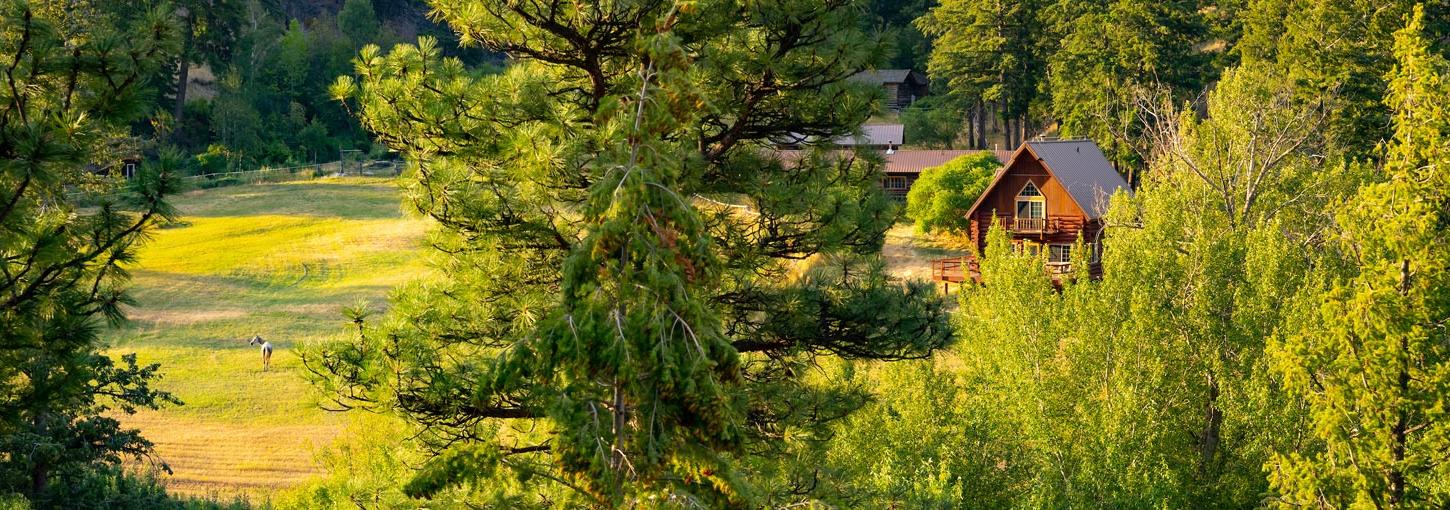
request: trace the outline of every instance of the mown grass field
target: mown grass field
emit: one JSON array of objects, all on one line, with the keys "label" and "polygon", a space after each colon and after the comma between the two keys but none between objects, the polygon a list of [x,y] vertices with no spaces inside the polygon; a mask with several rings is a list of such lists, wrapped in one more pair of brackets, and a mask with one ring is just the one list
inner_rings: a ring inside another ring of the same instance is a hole
[{"label": "mown grass field", "polygon": [[[141,428],[176,474],[164,477],[170,488],[181,493],[264,498],[319,472],[314,452],[328,445],[343,428],[344,417],[322,411],[304,378],[295,348],[307,341],[344,333],[346,324],[339,310],[362,301],[382,308],[391,288],[427,272],[418,255],[427,222],[402,215],[398,191],[390,179],[349,178],[233,187],[190,192],[173,200],[183,214],[176,225],[158,231],[154,239],[140,251],[134,274],[132,322],[108,336],[113,354],[136,352],[142,363],[161,362],[164,376],[157,386],[175,393],[186,405],[121,417],[124,423]],[[262,372],[259,351],[244,341],[257,333],[275,344],[272,371]]]},{"label": "mown grass field", "polygon": [[[162,477],[174,493],[228,498],[240,495],[259,501],[322,472],[315,455],[342,434],[347,418],[320,410],[294,349],[305,342],[347,332],[341,308],[365,301],[376,309],[385,306],[391,288],[427,273],[419,255],[427,221],[402,215],[399,194],[391,179],[348,178],[231,187],[190,192],[173,200],[183,214],[176,225],[163,229],[140,252],[131,290],[138,304],[129,311],[130,324],[109,334],[112,354],[135,352],[143,363],[161,362],[164,377],[157,385],[177,395],[186,405],[120,417],[124,423],[141,428],[176,474]],[[914,235],[906,224],[890,230],[884,255],[893,272],[904,278],[930,278],[929,259],[957,253]],[[256,333],[276,344],[272,370],[262,372],[259,351],[245,342]]]}]

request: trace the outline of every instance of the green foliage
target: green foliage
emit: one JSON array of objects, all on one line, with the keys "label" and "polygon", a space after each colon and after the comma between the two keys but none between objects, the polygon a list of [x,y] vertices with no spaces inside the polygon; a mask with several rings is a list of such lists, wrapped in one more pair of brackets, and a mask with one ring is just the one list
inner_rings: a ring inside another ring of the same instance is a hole
[{"label": "green foliage", "polygon": [[341,32],[349,38],[359,47],[377,39],[380,24],[372,5],[372,0],[346,0],[336,18]]},{"label": "green foliage", "polygon": [[343,437],[322,453],[321,459],[328,472],[327,476],[281,494],[275,501],[276,508],[303,510],[343,510],[356,508],[360,505],[371,508],[449,508],[469,500],[489,501],[502,507],[523,508],[519,499],[491,498],[487,495],[516,487],[518,483],[501,483],[463,488],[448,488],[434,487],[435,491],[430,491],[428,500],[415,499],[405,494],[400,480],[407,480],[414,475],[414,466],[427,461],[426,454],[397,439],[416,433],[400,420],[376,415],[353,415],[353,419]]},{"label": "green foliage", "polygon": [[1231,42],[1219,40],[1221,26],[1237,12],[1232,3],[1205,7],[1199,2],[1127,0],[1104,1],[1054,0],[946,0],[915,22],[932,41],[932,53],[927,66],[936,86],[961,104],[989,106],[1003,121],[1008,146],[1019,141],[1013,121],[1035,127],[1056,124],[1061,135],[1093,138],[1110,158],[1131,167],[1141,166],[1150,149],[1139,110],[1142,98],[1165,92],[1173,106],[1198,95],[1215,77],[1218,69],[1211,67],[1218,49]]},{"label": "green foliage", "polygon": [[990,406],[990,396],[976,390],[960,376],[960,358],[945,352],[934,362],[913,362],[877,366],[859,370],[861,382],[879,389],[871,404],[848,419],[819,462],[822,469],[821,483],[839,486],[844,497],[831,502],[843,508],[1003,508],[1011,505],[1015,482],[1023,476],[1016,458],[1021,445],[1009,434],[998,434],[1007,424]]},{"label": "green foliage", "polygon": [[1378,182],[1364,186],[1339,207],[1334,253],[1346,258],[1350,269],[1343,276],[1327,270],[1321,277],[1324,284],[1305,291],[1303,299],[1318,306],[1307,306],[1299,330],[1286,332],[1271,345],[1273,369],[1284,378],[1286,390],[1308,402],[1311,449],[1280,452],[1268,466],[1282,507],[1385,508],[1439,508],[1450,504],[1450,477],[1444,452],[1450,451],[1450,427],[1445,400],[1450,393],[1450,340],[1445,321],[1450,312],[1450,181],[1443,169],[1450,164],[1450,108],[1443,99],[1450,96],[1450,63],[1429,51],[1422,10],[1416,9],[1407,26],[1395,34],[1395,64],[1385,102],[1394,112],[1394,137],[1385,147]]},{"label": "green foliage", "polygon": [[[0,492],[24,494],[39,509],[66,505],[73,489],[63,481],[83,477],[99,466],[118,464],[123,457],[145,457],[152,447],[136,430],[123,428],[113,416],[176,401],[169,394],[150,388],[159,367],[139,364],[133,354],[114,359],[100,352],[98,330],[124,321],[123,306],[129,303],[126,268],[149,231],[174,215],[164,197],[176,191],[179,156],[165,151],[159,161],[144,164],[133,178],[119,183],[114,176],[98,176],[84,170],[89,162],[104,168],[119,163],[105,148],[120,142],[121,126],[145,113],[145,79],[167,62],[176,51],[176,34],[164,11],[149,11],[141,32],[121,34],[105,23],[75,24],[31,9],[26,2],[6,2],[0,9],[0,64],[3,68],[0,121],[0,213],[0,365],[0,457]],[[75,195],[100,191],[90,207],[79,208]]]},{"label": "green foliage", "polygon": [[946,148],[951,147],[962,130],[964,113],[946,96],[929,96],[916,101],[901,112],[900,117],[905,133],[905,143],[912,145],[919,145],[931,148]]},{"label": "green foliage", "polygon": [[[1387,91],[1387,76],[1393,64],[1393,35],[1417,2],[1407,1],[1281,0],[1264,0],[1251,3],[1244,16],[1242,41],[1235,50],[1245,62],[1273,62],[1284,68],[1295,84],[1301,100],[1325,101],[1330,116],[1325,130],[1333,154],[1356,158],[1376,158],[1375,147],[1391,135],[1390,109],[1383,100]],[[1448,5],[1431,2],[1428,7],[1433,25],[1429,28],[1431,40],[1445,40]]]},{"label": "green foliage", "polygon": [[890,68],[924,70],[931,50],[931,41],[911,22],[924,14],[934,3],[929,0],[870,0],[867,4],[868,15],[866,21],[871,23],[870,29],[882,32],[883,40],[889,43],[893,54],[888,57],[886,66]]},{"label": "green foliage", "polygon": [[[1074,271],[1056,285],[1043,268],[1045,255],[1015,251],[1006,233],[994,225],[980,266],[984,285],[965,285],[955,326],[963,341],[932,371],[884,377],[881,400],[856,415],[839,448],[842,461],[827,463],[854,486],[869,488],[873,495],[851,505],[869,509],[891,500],[907,507],[1160,508],[1256,506],[1271,488],[1261,468],[1273,455],[1303,445],[1302,410],[1290,396],[1278,391],[1263,353],[1267,337],[1298,328],[1296,306],[1285,306],[1313,279],[1308,254],[1321,250],[1330,204],[1351,190],[1357,175],[1349,166],[1320,166],[1319,109],[1293,100],[1293,88],[1272,68],[1247,67],[1229,71],[1208,98],[1205,118],[1184,111],[1139,191],[1114,197],[1106,222],[1101,280],[1089,280],[1084,254],[1074,259]],[[929,399],[934,412],[922,414],[905,403]],[[1073,253],[1090,253],[1082,242]]]},{"label": "green foliage", "polygon": [[982,194],[1002,164],[992,153],[984,151],[956,158],[940,166],[924,170],[909,191],[907,198],[906,215],[913,220],[918,232],[947,232],[964,235],[970,228],[970,223],[965,215]]},{"label": "green foliage", "polygon": [[63,476],[57,483],[65,488],[64,494],[51,499],[54,508],[62,508],[66,510],[248,510],[255,507],[240,499],[227,502],[214,500],[172,496],[167,494],[156,472],[129,472],[118,466],[106,466],[92,471],[84,471]]},{"label": "green foliage", "polygon": [[932,40],[933,48],[926,67],[934,82],[951,97],[965,104],[989,103],[999,105],[999,114],[1008,119],[1025,116],[1038,94],[1038,87],[1044,77],[1046,49],[1042,43],[1047,39],[1040,12],[1046,4],[1045,0],[944,0],[915,22],[916,26]]},{"label": "green foliage", "polygon": [[316,346],[303,356],[318,384],[341,403],[391,412],[419,429],[419,445],[430,459],[407,487],[420,496],[473,486],[504,487],[511,504],[559,507],[754,506],[811,499],[812,467],[785,462],[800,448],[822,444],[834,424],[864,404],[864,389],[806,382],[816,356],[893,360],[926,356],[950,339],[941,300],[927,284],[894,282],[876,257],[896,210],[881,191],[875,162],[814,149],[787,163],[760,150],[787,133],[828,138],[850,134],[871,112],[871,93],[847,78],[880,57],[874,45],[864,45],[856,8],[842,4],[787,2],[620,3],[605,11],[567,2],[510,7],[460,0],[434,2],[435,11],[469,42],[508,52],[518,60],[502,75],[483,75],[441,56],[436,42],[426,38],[386,54],[371,45],[358,57],[358,77],[338,79],[332,93],[356,106],[364,125],[409,160],[407,189],[412,207],[438,221],[433,261],[442,277],[402,289],[385,318],[367,322],[355,336]]},{"label": "green foliage", "polygon": [[1062,135],[1089,138],[1096,141],[1112,160],[1139,165],[1146,147],[1139,132],[1138,102],[1145,89],[1164,87],[1176,102],[1196,96],[1209,82],[1215,70],[1208,66],[1211,54],[1198,50],[1211,36],[1200,2],[1185,0],[1127,0],[1084,2],[1067,0],[1057,2],[1047,13],[1056,34],[1061,34],[1061,45],[1048,57],[1047,88],[1051,95],[1052,117],[1060,122]]},{"label": "green foliage", "polygon": [[192,165],[193,173],[197,175],[201,175],[221,173],[228,171],[228,167],[229,157],[227,148],[223,145],[213,144],[207,148],[205,152],[196,155],[193,159]]}]

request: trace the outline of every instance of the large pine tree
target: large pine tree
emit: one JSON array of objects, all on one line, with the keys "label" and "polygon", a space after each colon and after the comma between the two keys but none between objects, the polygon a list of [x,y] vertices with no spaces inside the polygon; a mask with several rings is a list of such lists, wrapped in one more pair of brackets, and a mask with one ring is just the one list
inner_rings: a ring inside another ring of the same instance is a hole
[{"label": "large pine tree", "polygon": [[551,488],[500,492],[510,505],[537,503],[601,506],[742,506],[769,500],[809,500],[821,472],[776,459],[827,440],[831,425],[865,402],[865,388],[835,384],[813,367],[816,356],[890,360],[926,356],[951,338],[940,299],[926,284],[904,284],[887,277],[876,257],[897,211],[878,188],[879,168],[867,157],[836,157],[816,149],[779,158],[770,140],[803,135],[825,139],[850,133],[871,114],[872,92],[846,79],[880,57],[860,30],[858,5],[837,1],[544,3],[437,0],[432,6],[467,42],[508,53],[515,61],[503,75],[481,75],[440,56],[431,39],[384,55],[376,48],[363,49],[356,79],[341,79],[333,91],[355,104],[366,127],[410,161],[405,183],[410,204],[439,224],[431,239],[439,278],[402,289],[384,320],[359,322],[359,335],[312,349],[305,360],[341,404],[393,411],[420,427],[420,444],[437,456],[406,486],[411,494],[426,495],[472,480],[509,472]]},{"label": "large pine tree", "polygon": [[122,321],[128,265],[149,231],[172,214],[164,196],[176,188],[167,166],[146,165],[131,179],[123,181],[98,169],[117,168],[128,138],[126,124],[146,113],[148,79],[175,53],[176,29],[166,20],[167,12],[151,11],[126,33],[116,30],[89,2],[43,3],[7,2],[0,6],[0,187],[0,494],[20,492],[42,509],[76,504],[64,480],[84,475],[99,464],[118,464],[123,456],[145,456],[152,446],[136,430],[123,428],[110,412],[157,406],[175,399],[148,386],[158,367],[137,365],[134,355],[115,360],[102,352],[98,333],[105,324]]}]

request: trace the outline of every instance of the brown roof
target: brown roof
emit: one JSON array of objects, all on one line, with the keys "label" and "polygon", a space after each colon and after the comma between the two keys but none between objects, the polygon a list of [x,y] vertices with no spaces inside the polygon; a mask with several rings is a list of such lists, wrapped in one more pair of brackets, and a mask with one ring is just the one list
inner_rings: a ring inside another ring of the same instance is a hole
[{"label": "brown roof", "polygon": [[[885,160],[884,171],[888,173],[920,173],[926,169],[942,165],[958,157],[983,152],[993,152],[982,150],[899,150],[889,154],[882,154]],[[995,151],[999,161],[1003,161],[1010,156],[1010,152],[1002,151]]]},{"label": "brown roof", "polygon": [[[958,157],[983,152],[994,152],[999,161],[1005,161],[1013,154],[1008,151],[966,150],[897,150],[890,153],[880,153],[884,160],[883,172],[893,174],[905,173],[918,174],[927,169],[942,165]],[[781,157],[782,161],[792,161],[800,157],[801,150],[778,150],[773,152]],[[840,151],[846,153],[850,151]]]}]

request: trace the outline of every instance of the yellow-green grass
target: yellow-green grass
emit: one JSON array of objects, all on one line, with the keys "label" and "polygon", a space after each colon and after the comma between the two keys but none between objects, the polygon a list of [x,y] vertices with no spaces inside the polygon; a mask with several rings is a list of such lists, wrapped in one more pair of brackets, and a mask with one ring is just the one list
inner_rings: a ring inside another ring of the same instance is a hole
[{"label": "yellow-green grass", "polygon": [[[183,214],[177,224],[160,230],[139,253],[131,293],[138,303],[127,312],[132,322],[109,335],[112,354],[135,352],[143,363],[161,362],[163,377],[156,385],[177,395],[186,405],[120,417],[125,424],[141,428],[176,474],[164,478],[172,490],[183,493],[262,498],[320,472],[313,453],[331,442],[343,427],[343,417],[322,411],[304,378],[295,348],[308,341],[346,332],[340,309],[363,301],[380,308],[392,287],[426,273],[419,256],[426,221],[401,214],[399,193],[391,180],[352,178],[232,187],[190,192],[173,200]],[[257,333],[276,345],[271,371],[262,372],[259,350],[245,342]]]},{"label": "yellow-green grass", "polygon": [[[140,252],[131,292],[138,304],[127,312],[132,322],[108,335],[112,354],[135,352],[143,363],[161,363],[163,378],[156,385],[177,395],[186,405],[120,417],[125,424],[141,428],[176,474],[163,478],[173,491],[191,495],[246,496],[258,501],[321,472],[316,453],[343,432],[347,418],[322,411],[304,377],[295,348],[305,342],[347,332],[341,309],[362,301],[381,308],[392,287],[425,274],[419,245],[428,222],[401,214],[400,197],[392,180],[355,178],[229,187],[191,192],[173,200],[183,214],[177,224],[159,231]],[[894,273],[903,278],[929,278],[929,258],[954,254],[902,225],[889,232],[885,256]],[[244,341],[258,333],[277,346],[271,371],[261,371],[259,350]]]}]

